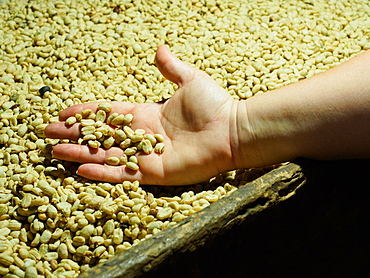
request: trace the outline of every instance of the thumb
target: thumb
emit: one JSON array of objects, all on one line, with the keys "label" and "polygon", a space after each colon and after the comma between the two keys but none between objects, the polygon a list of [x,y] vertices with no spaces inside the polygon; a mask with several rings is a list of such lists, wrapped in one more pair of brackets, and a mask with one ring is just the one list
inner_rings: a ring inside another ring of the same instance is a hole
[{"label": "thumb", "polygon": [[158,47],[156,54],[156,63],[158,68],[164,77],[180,86],[180,87],[193,80],[196,76],[197,70],[189,65],[183,62],[179,59],[172,53],[171,53],[169,49],[166,45],[162,45]]}]

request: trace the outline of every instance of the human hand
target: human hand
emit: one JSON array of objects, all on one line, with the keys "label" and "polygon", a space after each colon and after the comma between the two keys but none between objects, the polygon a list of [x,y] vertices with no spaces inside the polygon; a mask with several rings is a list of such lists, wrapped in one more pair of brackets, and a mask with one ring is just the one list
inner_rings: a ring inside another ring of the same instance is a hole
[{"label": "human hand", "polygon": [[[182,62],[171,53],[166,46],[160,46],[157,51],[156,60],[157,66],[164,77],[177,84],[179,88],[170,99],[163,103],[150,103],[140,104],[117,102],[112,102],[112,112],[123,114],[130,113],[134,115],[132,129],[140,128],[151,134],[161,133],[165,139],[165,150],[163,154],[137,154],[140,168],[137,172],[123,166],[112,166],[104,165],[108,157],[115,156],[120,157],[124,151],[116,146],[109,149],[92,149],[85,145],[69,144],[60,144],[55,146],[53,150],[53,156],[59,159],[77,162],[82,164],[78,169],[78,174],[89,179],[118,183],[128,180],[137,180],[142,184],[171,185],[178,185],[191,184],[204,181],[216,175],[221,172],[235,168],[231,146],[233,139],[229,137],[236,124],[237,102],[209,76],[205,73]],[[90,108],[96,113],[98,102],[91,102],[70,107],[62,111],[59,116],[61,122],[49,124],[45,131],[45,135],[50,138],[70,139],[76,141],[81,136],[79,124],[75,124],[71,127],[66,126],[64,122],[67,118],[85,109]]]}]

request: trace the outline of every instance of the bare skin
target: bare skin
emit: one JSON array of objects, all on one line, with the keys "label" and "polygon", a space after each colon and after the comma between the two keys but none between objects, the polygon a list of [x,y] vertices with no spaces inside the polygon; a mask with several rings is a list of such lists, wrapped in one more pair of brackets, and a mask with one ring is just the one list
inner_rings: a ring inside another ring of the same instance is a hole
[{"label": "bare skin", "polygon": [[[113,182],[121,182],[125,180],[138,180],[143,184],[175,185],[196,183],[207,179],[223,171],[233,168],[231,156],[229,119],[233,112],[235,117],[237,103],[208,75],[182,62],[169,52],[167,47],[163,46],[158,49],[156,60],[158,68],[165,77],[179,85],[179,88],[173,96],[163,104],[138,104],[114,102],[112,112],[125,113],[132,113],[134,117],[132,129],[141,128],[152,134],[159,133],[165,136],[165,150],[162,155],[152,154],[138,156],[140,170],[135,172],[123,166],[103,166],[109,156],[121,156],[122,150],[118,148],[112,148],[108,150],[100,149],[96,152],[87,147],[74,144],[62,144],[54,147],[53,154],[56,158],[82,163],[78,170],[79,175],[92,179]],[[70,116],[86,108],[97,109],[97,103],[88,103],[67,108],[59,114],[62,122],[50,124],[45,131],[46,136],[53,138],[62,138],[77,139],[79,135],[78,124],[68,129],[63,122]]]},{"label": "bare skin", "polygon": [[[245,161],[248,157],[254,162],[253,166],[261,166],[283,161],[288,161],[298,157],[326,160],[364,158],[370,158],[370,51],[366,51],[354,58],[330,70],[298,82],[258,96],[239,103],[237,119],[240,119],[238,140],[234,145],[239,145],[239,149],[243,151],[240,157]],[[250,133],[254,135],[255,140],[251,141],[243,136],[245,127],[251,128]],[[242,161],[236,161],[238,167],[246,164]],[[247,114],[250,120],[243,116]]]},{"label": "bare skin", "polygon": [[[53,154],[56,158],[82,163],[77,173],[87,178],[115,183],[127,180],[137,180],[142,184],[175,185],[189,184],[204,181],[221,172],[238,168],[259,167],[292,160],[298,157],[305,157],[319,159],[370,158],[370,77],[370,51],[366,52],[334,69],[288,86],[242,101],[235,100],[208,75],[182,62],[169,52],[168,47],[160,46],[157,52],[157,65],[162,74],[168,79],[177,84],[179,88],[171,98],[163,104],[138,104],[113,102],[113,112],[134,114],[133,129],[142,128],[148,133],[159,133],[165,136],[165,152],[161,155],[154,154],[138,156],[140,170],[135,172],[123,166],[108,166],[104,165],[108,156],[121,156],[122,150],[118,148],[92,150],[87,147],[74,144],[61,144],[54,147]],[[52,138],[66,138],[75,140],[80,136],[78,124],[68,128],[63,122],[70,116],[88,107],[95,111],[98,103],[87,103],[68,108],[60,113],[60,123],[50,124],[45,131],[46,136]]]}]

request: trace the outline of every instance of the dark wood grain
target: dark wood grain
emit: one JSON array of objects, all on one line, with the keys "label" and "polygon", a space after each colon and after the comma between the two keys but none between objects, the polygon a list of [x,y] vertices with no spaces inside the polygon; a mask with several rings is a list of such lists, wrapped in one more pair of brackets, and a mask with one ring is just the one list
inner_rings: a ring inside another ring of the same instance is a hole
[{"label": "dark wood grain", "polygon": [[157,268],[171,257],[181,253],[194,251],[207,242],[231,229],[235,226],[246,221],[255,214],[281,202],[289,198],[294,195],[295,191],[305,183],[305,178],[299,165],[291,163],[273,170],[253,181],[244,185],[229,195],[212,204],[208,207],[183,220],[173,227],[165,229],[155,236],[146,240],[126,251],[80,275],[81,278],[86,277],[99,277],[104,278],[123,277],[127,278],[132,277],[138,277]]}]

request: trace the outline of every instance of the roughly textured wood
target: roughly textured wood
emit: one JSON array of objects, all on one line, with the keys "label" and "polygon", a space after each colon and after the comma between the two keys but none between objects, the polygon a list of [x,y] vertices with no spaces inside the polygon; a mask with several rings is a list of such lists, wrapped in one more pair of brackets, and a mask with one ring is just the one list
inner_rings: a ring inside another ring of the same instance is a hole
[{"label": "roughly textured wood", "polygon": [[369,273],[369,263],[370,229],[368,224],[370,212],[370,177],[368,173],[370,168],[370,160],[326,161],[319,161],[300,159],[294,162],[301,166],[306,180],[305,184],[296,191],[293,197],[270,207],[250,217],[231,229],[209,241],[195,251],[176,254],[168,259],[156,269],[140,276],[140,278],[174,277],[179,278],[205,278],[212,277],[233,278],[256,277],[367,277]]},{"label": "roughly textured wood", "polygon": [[124,252],[80,275],[80,277],[92,277],[96,275],[103,278],[123,277],[127,278],[132,277],[137,277],[154,269],[171,257],[179,253],[190,252],[195,250],[216,236],[247,220],[251,216],[294,195],[295,191],[305,183],[305,178],[301,170],[300,166],[291,163],[271,171],[252,182],[246,184],[228,196],[223,198],[204,209],[178,223],[176,226],[167,229]]}]

